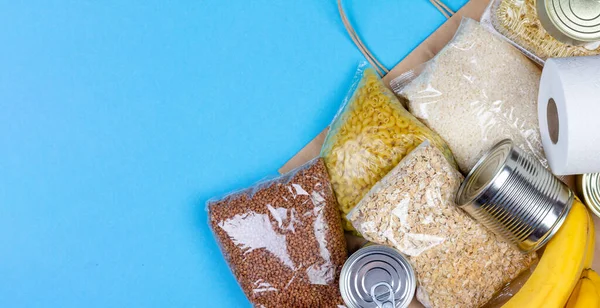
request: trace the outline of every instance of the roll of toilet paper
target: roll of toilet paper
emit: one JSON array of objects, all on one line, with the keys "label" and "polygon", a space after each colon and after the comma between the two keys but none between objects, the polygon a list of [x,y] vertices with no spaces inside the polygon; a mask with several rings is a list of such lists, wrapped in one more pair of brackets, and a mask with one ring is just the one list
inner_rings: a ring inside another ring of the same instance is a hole
[{"label": "roll of toilet paper", "polygon": [[558,58],[546,60],[541,79],[538,101],[538,112],[542,141],[545,153],[552,171],[558,175],[564,175],[600,172],[600,56],[583,57]]}]

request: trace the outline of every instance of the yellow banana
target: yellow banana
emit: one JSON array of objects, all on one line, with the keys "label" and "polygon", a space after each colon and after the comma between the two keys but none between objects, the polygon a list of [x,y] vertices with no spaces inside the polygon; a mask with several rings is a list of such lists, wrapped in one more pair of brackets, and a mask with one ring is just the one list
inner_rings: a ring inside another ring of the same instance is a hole
[{"label": "yellow banana", "polygon": [[534,308],[539,307],[550,308],[554,307],[561,308],[566,304],[572,291],[577,284],[583,270],[586,258],[587,244],[590,230],[590,226],[586,207],[580,202],[575,200],[570,211],[561,227],[547,245],[545,251],[532,275],[523,286],[503,307],[508,308]]},{"label": "yellow banana", "polygon": [[566,305],[565,308],[575,308],[580,292],[581,289],[582,279],[580,279],[572,292]]},{"label": "yellow banana", "polygon": [[595,239],[595,229],[593,220],[591,215],[588,210],[587,214],[588,218],[589,230],[587,244],[586,255],[584,263],[584,268],[590,268],[592,264],[594,258],[595,244],[596,240]]},{"label": "yellow banana", "polygon": [[586,277],[582,277],[580,281],[581,286],[578,294],[577,299],[573,307],[576,308],[600,308],[600,295],[598,291],[597,287],[591,279]]},{"label": "yellow banana", "polygon": [[589,269],[585,271],[584,276],[584,277],[588,278],[594,282],[599,291],[600,289],[600,276],[594,271],[590,269]]},{"label": "yellow banana", "polygon": [[[565,308],[593,307],[599,307],[589,303],[589,301],[593,301],[588,297],[596,297],[600,302],[600,298],[597,297],[600,296],[600,277],[594,270],[588,269],[583,271],[582,277],[573,291]],[[584,284],[588,285],[582,289],[582,285],[583,285],[585,280],[589,280]],[[592,283],[593,289],[588,286],[590,282]],[[590,306],[584,306],[586,305],[592,305]]]},{"label": "yellow banana", "polygon": [[[583,275],[572,292],[570,297],[565,307],[566,308],[574,308],[581,307],[581,303],[578,304],[578,299],[580,294],[582,283],[585,277],[593,277],[592,281],[596,287],[597,290],[600,291],[600,276],[592,270],[588,268],[591,267],[593,261],[595,248],[595,229],[591,214],[588,211],[588,221],[590,228],[588,235],[588,239],[587,243],[586,254],[584,262],[584,268],[589,269],[583,271]],[[584,296],[590,296],[588,295],[581,295]]]}]

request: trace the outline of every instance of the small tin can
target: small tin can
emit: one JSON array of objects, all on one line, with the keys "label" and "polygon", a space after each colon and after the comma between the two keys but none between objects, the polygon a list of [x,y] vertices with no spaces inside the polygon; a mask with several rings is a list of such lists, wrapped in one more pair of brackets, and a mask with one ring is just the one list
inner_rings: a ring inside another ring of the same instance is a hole
[{"label": "small tin can", "polygon": [[589,174],[578,175],[576,178],[576,185],[579,196],[583,199],[583,201],[587,206],[596,216],[600,217],[600,173],[593,173]]},{"label": "small tin can", "polygon": [[579,45],[600,40],[600,1],[596,0],[537,0],[537,10],[540,21],[545,30],[556,39],[564,43],[572,45]]},{"label": "small tin can", "polygon": [[507,139],[498,143],[481,158],[462,183],[456,197],[456,204],[481,223],[500,236],[511,242],[524,252],[529,252],[537,250],[550,240],[562,224],[570,209],[574,198],[572,191],[549,171],[536,159],[530,156],[514,145],[511,140]]},{"label": "small tin can", "polygon": [[416,289],[416,279],[414,271],[410,264],[399,252],[392,248],[380,245],[369,245],[360,249],[350,256],[343,267],[340,276],[340,292],[348,308],[406,308],[412,300]]}]

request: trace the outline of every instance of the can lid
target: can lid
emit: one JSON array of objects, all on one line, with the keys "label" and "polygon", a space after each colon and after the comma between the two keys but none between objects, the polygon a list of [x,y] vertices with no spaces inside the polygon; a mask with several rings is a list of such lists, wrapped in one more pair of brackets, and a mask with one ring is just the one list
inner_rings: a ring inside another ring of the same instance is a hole
[{"label": "can lid", "polygon": [[600,40],[600,1],[596,0],[537,0],[537,6],[538,14],[541,22],[545,29],[553,36],[557,39],[565,43],[577,45],[582,43],[596,41]]},{"label": "can lid", "polygon": [[491,188],[495,188],[494,191],[501,187],[509,173],[502,173],[513,147],[513,142],[509,139],[505,139],[498,143],[483,155],[467,176],[460,187],[456,197],[456,203],[460,206],[469,203]]},{"label": "can lid", "polygon": [[363,248],[352,254],[343,267],[340,279],[340,288],[342,296],[349,308],[392,308],[407,307],[413,298],[416,287],[415,275],[411,265],[399,252],[389,247],[378,245]]},{"label": "can lid", "polygon": [[594,173],[590,174],[585,174],[578,176],[577,181],[577,188],[584,202],[587,206],[596,216],[600,217],[600,173]]}]

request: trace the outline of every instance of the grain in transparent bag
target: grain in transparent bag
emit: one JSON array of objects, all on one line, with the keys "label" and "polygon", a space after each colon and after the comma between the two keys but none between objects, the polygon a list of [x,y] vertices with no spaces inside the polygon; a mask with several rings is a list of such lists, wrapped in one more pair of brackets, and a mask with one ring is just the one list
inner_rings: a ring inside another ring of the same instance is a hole
[{"label": "grain in transparent bag", "polygon": [[[426,139],[430,140],[445,154],[449,161],[453,161],[452,154],[442,139],[411,115],[403,106],[397,98],[382,82],[374,70],[363,63],[358,68],[353,84],[340,109],[334,119],[324,142],[321,152],[327,167],[340,209],[344,216],[354,207],[371,187],[388,172],[408,153]],[[349,231],[354,231],[354,227],[344,218],[344,228]]]},{"label": "grain in transparent bag", "polygon": [[338,285],[339,274],[347,256],[346,243],[335,198],[323,160],[316,158],[302,166],[274,179],[260,182],[249,188],[207,202],[209,224],[226,261],[248,299],[256,307],[338,307],[343,304]]},{"label": "grain in transparent bag", "polygon": [[503,240],[474,220],[454,203],[455,196],[464,177],[446,159],[438,149],[425,141],[404,158],[400,163],[374,186],[348,215],[355,228],[369,241],[393,247],[406,255],[413,266],[418,280],[417,298],[425,307],[480,307],[492,299],[503,287],[529,268],[537,259],[536,254],[522,254],[519,250]]},{"label": "grain in transparent bag", "polygon": [[397,94],[407,100],[410,112],[443,138],[450,148],[462,173],[468,173],[485,151],[503,139],[511,139],[517,146],[538,159],[546,167],[547,161],[544,154],[538,124],[537,99],[541,69],[509,43],[487,31],[476,21],[464,18],[453,39],[432,59],[413,71],[394,79],[391,83]]},{"label": "grain in transparent bag", "polygon": [[481,23],[487,28],[499,34],[505,38],[538,64],[543,65],[548,58],[583,56],[600,55],[600,42],[593,42],[578,46],[570,45],[559,41],[550,35],[543,27],[537,13],[536,0],[493,0],[488,7],[482,16]]}]

